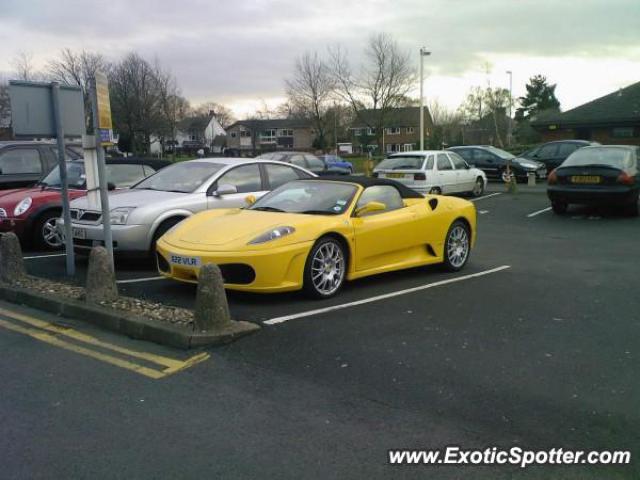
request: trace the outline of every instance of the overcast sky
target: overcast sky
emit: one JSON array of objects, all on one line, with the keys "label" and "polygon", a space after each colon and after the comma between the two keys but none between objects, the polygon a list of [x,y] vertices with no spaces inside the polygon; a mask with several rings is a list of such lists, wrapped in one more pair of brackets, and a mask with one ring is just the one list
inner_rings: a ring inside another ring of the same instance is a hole
[{"label": "overcast sky", "polygon": [[289,75],[296,57],[308,49],[324,52],[330,44],[343,44],[356,65],[369,35],[382,31],[391,34],[404,48],[413,53],[417,68],[419,46],[424,45],[434,52],[425,61],[425,96],[456,108],[473,85],[509,86],[506,70],[513,70],[514,96],[522,95],[527,78],[539,72],[558,85],[557,94],[564,110],[640,80],[640,0],[327,0],[319,1],[281,0],[106,0],[0,0],[0,72],[11,72],[11,60],[20,50],[31,53],[39,67],[63,48],[96,50],[113,59],[134,49],[150,60],[157,58],[176,75],[184,95],[194,103],[210,100],[229,105],[239,117],[256,109],[264,101],[271,105],[283,100],[284,78]]}]

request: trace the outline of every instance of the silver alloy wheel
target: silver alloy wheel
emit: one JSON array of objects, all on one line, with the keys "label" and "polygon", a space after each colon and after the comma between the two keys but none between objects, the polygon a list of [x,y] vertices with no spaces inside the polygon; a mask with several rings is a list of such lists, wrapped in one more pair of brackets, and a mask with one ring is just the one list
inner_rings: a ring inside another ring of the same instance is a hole
[{"label": "silver alloy wheel", "polygon": [[42,226],[41,234],[43,239],[47,246],[53,249],[60,248],[63,244],[63,240],[57,228],[57,218],[50,218],[45,221]]},{"label": "silver alloy wheel", "polygon": [[313,285],[317,292],[325,296],[331,295],[339,289],[343,281],[345,273],[345,262],[342,248],[335,242],[331,241],[327,241],[320,246],[316,251],[311,262],[311,277]]},{"label": "silver alloy wheel", "polygon": [[484,182],[480,177],[476,182],[473,189],[473,192],[472,192],[474,196],[479,196],[483,193],[484,187]]},{"label": "silver alloy wheel", "polygon": [[469,253],[469,236],[465,228],[460,225],[456,225],[451,231],[447,243],[447,256],[450,264],[455,268],[460,268],[465,263]]}]

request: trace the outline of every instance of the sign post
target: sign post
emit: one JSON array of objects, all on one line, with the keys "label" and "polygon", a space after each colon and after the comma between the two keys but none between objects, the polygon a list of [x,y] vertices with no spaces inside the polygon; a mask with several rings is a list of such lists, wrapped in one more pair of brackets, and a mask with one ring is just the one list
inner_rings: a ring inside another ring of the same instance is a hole
[{"label": "sign post", "polygon": [[110,260],[113,266],[113,245],[110,218],[110,212],[108,196],[108,184],[106,174],[104,145],[109,145],[113,143],[112,124],[110,102],[108,84],[108,80],[105,74],[101,72],[96,72],[92,83],[91,94],[94,132],[96,142],[97,164],[97,169],[99,184],[99,189],[105,247],[107,249]]},{"label": "sign post", "polygon": [[60,175],[63,211],[64,229],[64,239],[66,254],[66,265],[67,275],[71,276],[75,276],[75,262],[69,202],[68,189],[68,183],[66,163],[66,150],[64,138],[64,132],[60,109],[60,86],[58,82],[52,82],[51,87],[52,105],[54,118],[54,122],[56,126],[57,150]]}]

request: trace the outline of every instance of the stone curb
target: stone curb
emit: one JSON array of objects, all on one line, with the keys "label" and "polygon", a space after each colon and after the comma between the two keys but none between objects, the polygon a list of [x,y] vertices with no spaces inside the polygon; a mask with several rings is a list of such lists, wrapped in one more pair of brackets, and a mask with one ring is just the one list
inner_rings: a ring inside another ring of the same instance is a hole
[{"label": "stone curb", "polygon": [[233,322],[220,331],[216,332],[196,332],[166,324],[157,323],[136,315],[122,313],[118,311],[97,305],[92,305],[76,300],[62,299],[49,295],[3,284],[0,288],[0,299],[45,311],[59,316],[81,320],[111,331],[124,334],[132,338],[150,341],[160,344],[185,349],[195,347],[219,345],[231,342],[260,328],[257,324],[240,321]]}]

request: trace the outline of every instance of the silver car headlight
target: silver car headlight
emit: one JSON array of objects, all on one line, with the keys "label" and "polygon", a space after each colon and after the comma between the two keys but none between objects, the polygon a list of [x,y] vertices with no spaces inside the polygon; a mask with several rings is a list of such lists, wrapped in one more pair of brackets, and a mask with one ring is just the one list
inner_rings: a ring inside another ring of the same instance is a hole
[{"label": "silver car headlight", "polygon": [[30,197],[25,197],[24,199],[19,202],[16,206],[14,210],[14,216],[19,216],[23,214],[31,207],[32,203],[32,198]]},{"label": "silver car headlight", "polygon": [[291,234],[295,232],[295,228],[290,226],[281,226],[283,227],[278,227],[266,232],[250,241],[249,244],[260,244],[274,240],[278,239]]},{"label": "silver car headlight", "polygon": [[113,225],[123,225],[127,223],[128,218],[130,214],[136,207],[119,207],[121,208],[116,208],[110,211],[110,223]]}]

